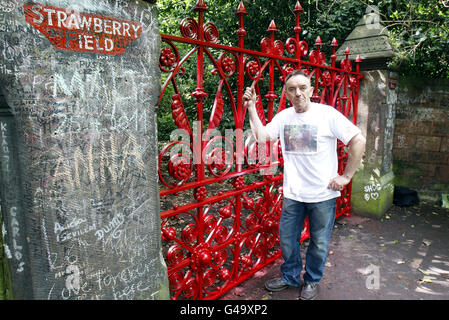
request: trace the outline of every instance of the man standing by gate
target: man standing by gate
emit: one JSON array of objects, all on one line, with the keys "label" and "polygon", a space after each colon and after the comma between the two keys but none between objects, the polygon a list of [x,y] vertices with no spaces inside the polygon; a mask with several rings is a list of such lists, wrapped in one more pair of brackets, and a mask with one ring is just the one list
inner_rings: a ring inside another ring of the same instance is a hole
[{"label": "man standing by gate", "polygon": [[[284,261],[281,267],[282,277],[267,281],[265,287],[270,291],[280,291],[290,286],[302,288],[299,299],[306,300],[315,299],[318,291],[317,287],[323,275],[331,233],[335,219],[336,207],[336,200],[344,186],[350,182],[359,164],[365,149],[365,139],[358,128],[337,110],[329,106],[311,102],[313,90],[309,76],[300,70],[295,70],[285,77],[286,97],[292,106],[280,112],[265,127],[260,120],[255,107],[256,93],[253,87],[245,89],[244,99],[248,102],[249,119],[252,131],[259,143],[280,138],[284,162],[283,205],[279,226],[280,244]],[[310,241],[306,256],[305,273],[303,277],[304,282],[302,287],[300,277],[303,267],[300,251],[300,238],[306,216],[309,218]],[[349,155],[344,173],[340,176],[338,172],[337,139],[348,145]]]}]

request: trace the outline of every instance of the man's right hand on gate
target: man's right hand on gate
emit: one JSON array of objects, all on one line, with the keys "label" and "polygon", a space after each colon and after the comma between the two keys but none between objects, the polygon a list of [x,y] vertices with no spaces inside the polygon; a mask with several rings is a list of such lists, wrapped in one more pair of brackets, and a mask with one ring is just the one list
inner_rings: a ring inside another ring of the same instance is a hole
[{"label": "man's right hand on gate", "polygon": [[243,99],[249,102],[247,103],[249,104],[253,104],[254,106],[257,98],[255,89],[252,85],[251,87],[247,87],[243,96]]}]

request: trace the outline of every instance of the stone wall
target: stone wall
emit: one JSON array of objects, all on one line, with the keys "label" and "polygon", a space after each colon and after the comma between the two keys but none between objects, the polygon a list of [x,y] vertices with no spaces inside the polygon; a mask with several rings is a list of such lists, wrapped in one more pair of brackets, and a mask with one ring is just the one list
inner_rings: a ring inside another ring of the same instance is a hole
[{"label": "stone wall", "polygon": [[155,108],[160,89],[160,77],[158,65],[160,38],[155,7],[143,1],[87,0],[42,0],[34,2],[18,0],[8,1],[0,0],[0,88],[4,96],[0,110],[0,171],[1,229],[4,240],[4,250],[9,270],[12,295],[14,299],[169,299],[167,271],[161,252],[159,199],[157,173],[157,142]]},{"label": "stone wall", "polygon": [[449,189],[449,80],[437,80],[417,78],[400,78],[399,83],[399,89],[396,112],[393,155],[394,159],[393,168],[395,175],[395,184],[418,190],[421,199],[437,200],[441,199],[441,193],[448,193]]}]

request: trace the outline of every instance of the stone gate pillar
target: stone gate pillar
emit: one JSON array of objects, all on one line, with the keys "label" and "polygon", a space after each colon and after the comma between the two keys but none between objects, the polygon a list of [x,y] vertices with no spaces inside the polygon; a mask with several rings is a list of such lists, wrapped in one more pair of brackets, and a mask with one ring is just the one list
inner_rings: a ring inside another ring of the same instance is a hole
[{"label": "stone gate pillar", "polygon": [[85,0],[39,0],[33,1],[11,0],[0,2],[0,84],[2,95],[0,113],[0,127],[1,229],[4,241],[2,266],[7,265],[8,276],[0,278],[0,285],[10,286],[6,292],[15,299],[169,299],[167,272],[161,252],[155,107],[160,89],[160,77],[158,63],[160,40],[155,7],[145,1]]},{"label": "stone gate pillar", "polygon": [[395,106],[397,98],[397,75],[395,71],[390,69],[388,65],[394,54],[390,44],[388,32],[380,20],[378,9],[374,6],[368,6],[365,14],[337,52],[337,60],[344,58],[344,52],[347,47],[351,48],[350,58],[354,59],[359,54],[362,59],[360,66],[363,76],[360,87],[358,109],[358,125],[367,140],[365,156],[359,169],[354,176],[351,200],[352,212],[359,215],[380,218],[392,204],[394,187],[393,181],[394,175],[392,169],[392,153],[395,115]]}]

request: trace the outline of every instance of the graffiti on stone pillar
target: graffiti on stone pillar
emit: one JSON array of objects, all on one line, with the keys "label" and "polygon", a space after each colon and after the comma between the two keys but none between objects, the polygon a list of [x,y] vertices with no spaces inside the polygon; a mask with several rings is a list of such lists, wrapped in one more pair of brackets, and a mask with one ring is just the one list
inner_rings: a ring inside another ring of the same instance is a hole
[{"label": "graffiti on stone pillar", "polygon": [[[2,220],[2,233],[6,234],[5,249],[15,299],[155,299],[168,298],[168,282],[165,265],[160,252],[160,227],[157,186],[157,159],[154,105],[160,90],[160,81],[156,58],[159,52],[159,32],[154,8],[142,1],[85,0],[13,1],[0,0],[0,86],[10,113],[9,117],[0,117],[0,196]],[[12,146],[20,157],[12,157]]]},{"label": "graffiti on stone pillar", "polygon": [[388,88],[386,91],[386,106],[383,117],[385,122],[385,131],[383,141],[383,150],[382,173],[385,174],[392,170],[392,155],[393,143],[394,129],[395,113],[395,109],[397,98],[397,78],[395,73],[390,73],[389,78],[388,84]]}]

